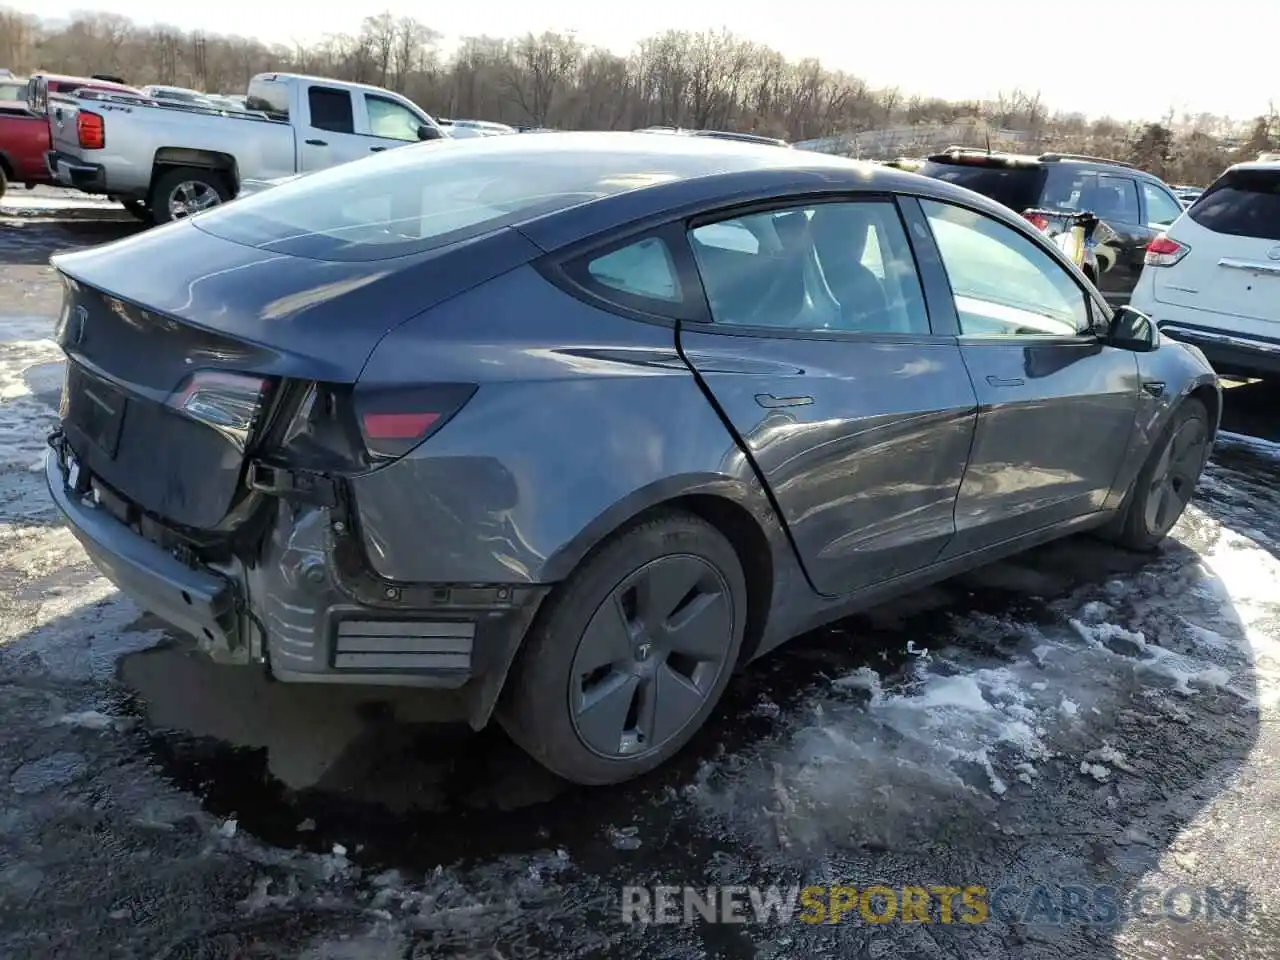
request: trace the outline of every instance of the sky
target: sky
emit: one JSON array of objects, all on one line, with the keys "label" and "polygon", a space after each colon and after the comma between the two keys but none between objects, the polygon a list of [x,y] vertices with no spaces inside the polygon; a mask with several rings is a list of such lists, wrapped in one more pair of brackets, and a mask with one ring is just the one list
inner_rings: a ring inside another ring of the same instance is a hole
[{"label": "sky", "polygon": [[[663,29],[728,29],[739,36],[766,43],[792,58],[816,57],[829,67],[854,73],[874,86],[951,99],[984,99],[1015,88],[1039,92],[1049,108],[1129,119],[1206,112],[1242,119],[1265,113],[1272,98],[1280,105],[1280,73],[1276,70],[1280,14],[1278,0],[1235,0],[1217,17],[1212,6],[1180,0],[1160,5],[1123,0],[1109,4],[1073,3],[1062,0],[922,0],[888,3],[829,0],[643,0],[639,4],[609,0],[483,0],[477,3],[416,4],[399,0],[364,5],[223,0],[213,4],[175,4],[168,0],[110,0],[97,7],[145,23],[164,22],[181,28],[252,36],[270,42],[314,41],[327,33],[356,32],[361,17],[385,8],[396,15],[412,15],[451,39],[474,34],[511,35],[547,30],[574,31],[583,41],[627,53],[640,38]],[[94,6],[89,0],[0,0],[2,4],[46,17],[63,17]],[[1082,78],[1073,61],[1083,62]]]}]

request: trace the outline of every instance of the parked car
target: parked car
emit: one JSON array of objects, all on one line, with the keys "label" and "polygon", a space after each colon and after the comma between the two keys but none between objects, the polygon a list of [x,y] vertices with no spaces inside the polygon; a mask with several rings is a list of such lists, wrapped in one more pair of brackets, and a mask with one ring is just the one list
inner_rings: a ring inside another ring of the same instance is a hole
[{"label": "parked car", "polygon": [[3,196],[8,184],[22,184],[32,187],[50,180],[45,163],[45,155],[49,146],[49,128],[45,118],[30,113],[24,102],[0,102],[0,196]]},{"label": "parked car", "polygon": [[443,118],[437,118],[437,123],[452,137],[456,139],[464,139],[470,137],[513,134],[517,132],[515,128],[505,124],[489,121]]},{"label": "parked car", "polygon": [[1169,337],[1198,345],[1220,373],[1250,377],[1280,378],[1280,163],[1247,162],[1233,166],[1207,188],[1201,197],[1165,232],[1148,246],[1144,271],[1133,296],[1133,304],[1151,317]]},{"label": "parked car", "polygon": [[0,77],[0,103],[24,102],[26,98],[27,81],[21,78],[11,76]]},{"label": "parked car", "polygon": [[786,147],[791,148],[791,144],[784,140],[755,134],[726,131],[695,129],[678,127],[658,126],[651,126],[634,131],[642,133],[677,135],[717,139]]},{"label": "parked car", "polygon": [[1196,201],[1203,192],[1203,188],[1185,185],[1175,185],[1171,188],[1177,200],[1185,207],[1189,206]]},{"label": "parked car", "polygon": [[59,97],[69,96],[81,90],[92,90],[130,95],[136,97],[143,97],[138,89],[115,81],[93,77],[83,77],[39,72],[32,75],[28,81],[25,97],[30,109],[41,114],[46,114],[50,96]]},{"label": "parked car", "polygon": [[91,193],[112,196],[138,206],[154,223],[163,223],[211,208],[235,196],[243,179],[269,179],[321,169],[420,140],[441,139],[444,135],[433,119],[405,97],[377,87],[292,74],[259,74],[249,83],[246,113],[177,109],[160,104],[129,110],[97,110],[92,104],[70,101],[55,105],[51,112],[53,143],[48,163],[57,183]]},{"label": "parked car", "polygon": [[182,106],[211,108],[215,107],[214,101],[204,93],[192,89],[161,85],[147,85],[139,88],[143,95],[160,103]]},{"label": "parked car", "polygon": [[1113,306],[1127,301],[1141,273],[1147,244],[1181,214],[1183,208],[1168,186],[1155,176],[1122,162],[1073,154],[1051,153],[1032,156],[958,148],[928,157],[928,162],[919,169],[920,174],[975,190],[1021,213],[1030,208],[1093,213],[1115,232],[1118,257],[1108,270],[1090,277]]},{"label": "parked car", "polygon": [[947,183],[827,155],[709,139],[611,132],[419,145],[307,176],[157,231],[51,259],[67,291],[56,336],[69,361],[59,431],[52,436],[46,478],[57,508],[107,578],[225,662],[260,665],[282,681],[456,688],[477,729],[494,713],[515,740],[554,772],[585,785],[624,781],[669,759],[708,718],[734,669],[791,637],[878,601],[1064,534],[1093,528],[1128,548],[1154,549],[1190,499],[1218,424],[1221,397],[1214,372],[1196,349],[1163,340],[1141,313],[1110,309],[1046,237],[1004,207]]}]

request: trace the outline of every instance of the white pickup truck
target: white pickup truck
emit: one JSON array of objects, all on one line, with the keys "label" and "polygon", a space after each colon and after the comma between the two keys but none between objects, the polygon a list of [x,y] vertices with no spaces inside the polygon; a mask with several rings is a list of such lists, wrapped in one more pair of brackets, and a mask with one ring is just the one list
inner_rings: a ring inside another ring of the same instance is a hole
[{"label": "white pickup truck", "polygon": [[249,84],[245,113],[81,95],[48,99],[51,140],[47,161],[52,178],[61,185],[116,198],[139,217],[163,224],[235,198],[245,180],[268,180],[315,171],[408,143],[448,138],[448,134],[412,101],[383,88],[295,74],[271,73],[256,75]]}]

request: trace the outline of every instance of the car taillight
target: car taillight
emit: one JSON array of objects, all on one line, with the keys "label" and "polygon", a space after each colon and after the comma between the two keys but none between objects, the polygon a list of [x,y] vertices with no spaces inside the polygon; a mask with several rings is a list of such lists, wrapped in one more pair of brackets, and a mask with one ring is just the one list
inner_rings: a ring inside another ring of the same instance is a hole
[{"label": "car taillight", "polygon": [[105,147],[105,134],[103,118],[99,115],[91,112],[82,111],[77,115],[76,123],[79,146],[84,149],[101,149]]},{"label": "car taillight", "polygon": [[387,388],[370,388],[357,385],[353,395],[357,422],[367,452],[374,460],[387,460],[401,457],[441,429],[470,399],[478,388],[472,384],[435,384],[424,386]]},{"label": "car taillight", "polygon": [[1173,266],[1186,256],[1190,248],[1170,238],[1166,234],[1161,234],[1150,242],[1146,248],[1144,261],[1146,265],[1161,267]]},{"label": "car taillight", "polygon": [[1027,213],[1023,215],[1026,220],[1042,232],[1046,230],[1048,226],[1048,219],[1041,214]]},{"label": "car taillight", "polygon": [[271,381],[256,376],[218,371],[196,371],[189,376],[166,402],[170,408],[219,432],[242,451],[246,448],[249,437],[261,414]]}]

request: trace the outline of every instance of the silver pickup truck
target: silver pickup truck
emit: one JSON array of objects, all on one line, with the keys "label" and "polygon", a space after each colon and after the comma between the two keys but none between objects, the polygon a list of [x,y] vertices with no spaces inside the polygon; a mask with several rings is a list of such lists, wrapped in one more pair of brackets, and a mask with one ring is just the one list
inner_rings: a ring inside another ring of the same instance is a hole
[{"label": "silver pickup truck", "polygon": [[190,215],[236,197],[244,180],[267,180],[315,171],[408,143],[449,137],[435,121],[410,100],[379,87],[292,74],[272,73],[255,76],[249,84],[245,113],[78,95],[48,99],[51,144],[46,163],[57,184],[119,199],[135,215],[159,224]]}]

